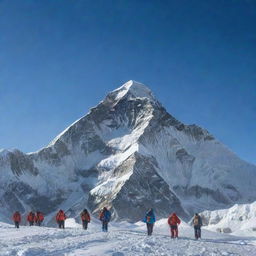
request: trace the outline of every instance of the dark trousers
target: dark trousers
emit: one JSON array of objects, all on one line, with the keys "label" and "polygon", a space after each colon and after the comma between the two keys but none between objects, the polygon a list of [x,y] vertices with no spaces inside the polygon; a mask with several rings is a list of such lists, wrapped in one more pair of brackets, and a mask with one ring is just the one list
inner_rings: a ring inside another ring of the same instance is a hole
[{"label": "dark trousers", "polygon": [[83,220],[82,222],[83,226],[83,229],[87,230],[88,226],[88,221],[87,220]]},{"label": "dark trousers", "polygon": [[102,231],[103,231],[107,232],[108,230],[108,222],[106,221],[102,221]]},{"label": "dark trousers", "polygon": [[178,226],[176,225],[171,225],[171,237],[174,238],[178,237]]},{"label": "dark trousers", "polygon": [[60,220],[62,221],[58,221],[59,228],[63,228],[64,229],[65,228],[64,224],[64,220]]},{"label": "dark trousers", "polygon": [[37,225],[40,226],[41,226],[42,222],[41,221],[37,221]]},{"label": "dark trousers", "polygon": [[201,227],[199,226],[194,226],[195,236],[196,239],[201,238]]},{"label": "dark trousers", "polygon": [[34,224],[33,220],[32,222],[31,220],[29,223],[30,226],[33,226]]},{"label": "dark trousers", "polygon": [[147,223],[147,228],[148,236],[151,236],[153,231],[153,228],[154,224],[152,223]]},{"label": "dark trousers", "polygon": [[15,227],[18,228],[19,228],[19,222],[17,221],[15,221]]}]

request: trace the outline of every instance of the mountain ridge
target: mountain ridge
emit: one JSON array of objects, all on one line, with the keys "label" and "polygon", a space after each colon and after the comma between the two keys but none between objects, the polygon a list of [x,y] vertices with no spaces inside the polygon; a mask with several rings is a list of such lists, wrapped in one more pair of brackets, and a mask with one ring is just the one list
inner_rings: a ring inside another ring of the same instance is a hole
[{"label": "mountain ridge", "polygon": [[[0,155],[0,172],[3,182],[0,186],[0,204],[6,208],[0,215],[6,216],[8,211],[13,211],[18,208],[22,212],[31,209],[43,211],[50,215],[56,209],[62,207],[72,216],[77,216],[79,210],[87,205],[95,214],[102,206],[109,206],[113,211],[115,219],[137,221],[147,208],[154,207],[160,216],[164,216],[174,210],[185,218],[189,218],[195,211],[220,209],[230,206],[236,202],[250,202],[256,199],[256,193],[251,193],[253,183],[256,179],[256,167],[241,160],[233,153],[211,135],[207,130],[195,125],[185,125],[168,113],[145,85],[130,80],[122,86],[111,92],[95,107],[91,108],[88,113],[68,127],[45,147],[36,152],[25,154],[18,150],[6,151]],[[127,203],[135,209],[134,213],[129,216],[125,216]],[[2,171],[8,174],[3,176]]]}]

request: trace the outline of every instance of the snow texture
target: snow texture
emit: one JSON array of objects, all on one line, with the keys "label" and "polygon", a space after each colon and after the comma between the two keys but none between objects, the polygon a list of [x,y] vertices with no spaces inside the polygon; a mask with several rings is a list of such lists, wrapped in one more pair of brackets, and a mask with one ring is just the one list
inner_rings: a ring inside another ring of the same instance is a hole
[{"label": "snow texture", "polygon": [[213,231],[231,233],[237,235],[245,234],[248,235],[256,235],[256,202],[249,204],[236,204],[230,208],[212,211],[205,211],[200,214],[203,216],[205,226],[207,224],[207,229]]},{"label": "snow texture", "polygon": [[76,223],[74,219],[68,219],[66,222],[66,230],[61,230],[54,228],[21,226],[19,230],[15,229],[12,225],[0,223],[0,256],[82,256],[86,255],[91,256],[99,256],[103,255],[118,256],[143,256],[147,255],[158,256],[182,256],[186,255],[191,256],[232,256],[230,255],[252,256],[256,255],[256,237],[239,237],[202,230],[202,239],[197,241],[193,236],[193,229],[183,222],[179,228],[180,237],[174,240],[170,238],[169,229],[167,223],[167,219],[162,219],[156,223],[152,237],[147,237],[144,223],[129,224],[125,222],[115,223],[111,225],[108,233],[101,232],[99,223],[94,220],[92,224],[89,224],[89,229],[86,231],[81,228],[81,224]]}]

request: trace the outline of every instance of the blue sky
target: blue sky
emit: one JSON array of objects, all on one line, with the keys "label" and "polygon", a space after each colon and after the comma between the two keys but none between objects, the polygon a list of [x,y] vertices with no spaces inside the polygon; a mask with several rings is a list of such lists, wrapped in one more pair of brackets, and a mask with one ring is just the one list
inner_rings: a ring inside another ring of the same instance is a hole
[{"label": "blue sky", "polygon": [[172,115],[186,124],[197,124],[205,128],[242,158],[256,164],[256,27],[256,2],[252,0],[179,0],[175,1],[111,0],[94,1],[36,0],[17,1],[0,0],[0,148],[18,148],[26,152],[37,150],[46,145],[59,133],[74,121],[87,113],[89,108],[96,105],[109,91],[132,79],[148,85],[157,97]]}]

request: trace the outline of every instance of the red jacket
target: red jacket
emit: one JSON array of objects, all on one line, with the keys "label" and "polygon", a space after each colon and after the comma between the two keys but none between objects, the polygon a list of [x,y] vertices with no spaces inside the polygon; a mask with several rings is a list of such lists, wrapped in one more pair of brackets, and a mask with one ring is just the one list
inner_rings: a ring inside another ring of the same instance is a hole
[{"label": "red jacket", "polygon": [[176,226],[182,222],[180,220],[175,213],[171,215],[170,215],[168,219],[168,224],[171,226]]},{"label": "red jacket", "polygon": [[34,213],[30,212],[27,217],[27,221],[29,222],[33,222],[36,221],[36,217]]},{"label": "red jacket", "polygon": [[36,218],[36,222],[40,222],[38,221],[42,222],[44,219],[44,217],[42,213],[40,212],[41,213],[37,213]]},{"label": "red jacket", "polygon": [[15,212],[13,215],[13,217],[12,217],[14,222],[21,222],[21,216],[19,212]]},{"label": "red jacket", "polygon": [[88,212],[86,213],[82,212],[81,215],[81,217],[82,221],[86,221],[90,222],[90,216]]},{"label": "red jacket", "polygon": [[65,213],[61,210],[57,213],[56,218],[57,223],[59,221],[63,221],[67,218],[66,217]]}]

